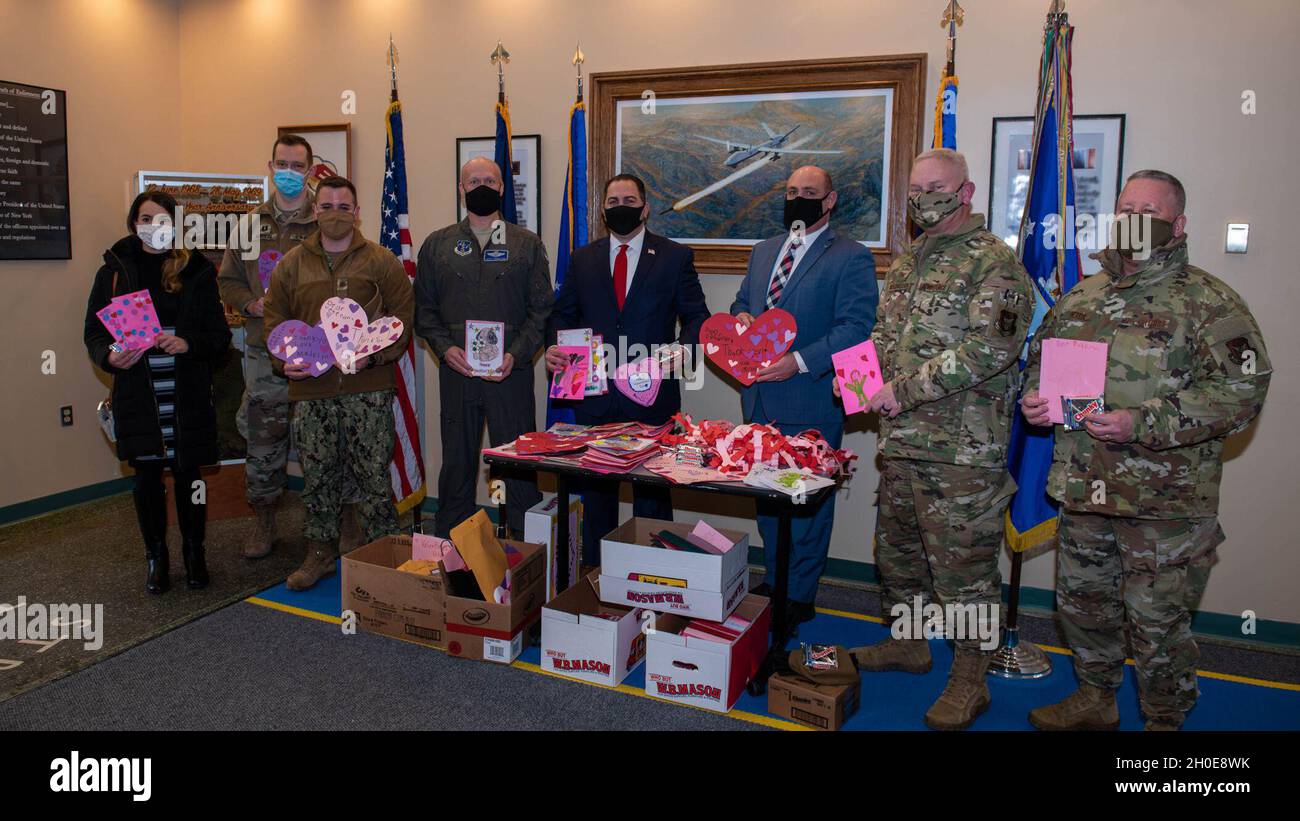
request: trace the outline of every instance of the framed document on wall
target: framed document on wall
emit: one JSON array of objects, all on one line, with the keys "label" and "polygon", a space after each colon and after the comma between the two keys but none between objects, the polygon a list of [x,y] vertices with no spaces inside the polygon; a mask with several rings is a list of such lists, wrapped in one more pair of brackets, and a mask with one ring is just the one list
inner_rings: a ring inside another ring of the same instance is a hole
[{"label": "framed document on wall", "polygon": [[0,80],[0,260],[71,259],[66,91]]},{"label": "framed document on wall", "polygon": [[[1089,215],[1099,226],[1098,215],[1113,211],[1122,184],[1125,123],[1125,114],[1075,115],[1073,119],[1073,162],[1076,227],[1079,219]],[[1018,247],[1018,234],[1026,203],[1033,146],[1034,117],[998,117],[993,119],[993,129],[988,214],[988,228],[1014,249]],[[1090,275],[1100,270],[1099,262],[1088,258],[1098,247],[1080,247],[1080,262],[1083,275]],[[1097,242],[1104,245],[1107,238],[1102,231],[1096,234]]]},{"label": "framed document on wall", "polygon": [[[540,184],[540,134],[514,135],[511,142],[511,156],[513,165],[516,212],[519,226],[535,233],[541,233]],[[459,180],[459,169],[472,158],[483,156],[493,160],[495,153],[495,137],[476,137],[472,138],[456,138],[457,183]],[[457,209],[458,219],[464,219],[467,212],[457,191]]]}]

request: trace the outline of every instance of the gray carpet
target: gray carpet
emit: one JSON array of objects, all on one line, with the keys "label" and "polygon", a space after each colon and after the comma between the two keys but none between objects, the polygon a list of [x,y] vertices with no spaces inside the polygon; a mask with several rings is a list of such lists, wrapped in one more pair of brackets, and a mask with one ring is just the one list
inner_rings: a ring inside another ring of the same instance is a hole
[{"label": "gray carpet", "polygon": [[727,730],[764,729],[752,723],[489,663],[459,660],[428,648],[362,632],[340,640],[339,627],[243,602],[208,615],[76,674],[0,703],[0,730],[278,730],[319,729],[411,730],[428,729],[479,730]]},{"label": "gray carpet", "polygon": [[211,586],[197,592],[186,588],[179,534],[173,525],[169,534],[172,590],[158,597],[144,592],[146,563],[131,496],[127,493],[0,528],[0,602],[15,604],[22,595],[29,604],[75,603],[103,605],[103,647],[89,652],[80,641],[62,641],[41,651],[40,646],[7,641],[0,642],[0,701],[40,684],[82,668],[282,581],[301,561],[304,554],[300,537],[303,512],[295,494],[287,494],[279,517],[283,538],[271,556],[252,563],[238,553],[254,522],[251,518],[208,522],[207,541]]}]

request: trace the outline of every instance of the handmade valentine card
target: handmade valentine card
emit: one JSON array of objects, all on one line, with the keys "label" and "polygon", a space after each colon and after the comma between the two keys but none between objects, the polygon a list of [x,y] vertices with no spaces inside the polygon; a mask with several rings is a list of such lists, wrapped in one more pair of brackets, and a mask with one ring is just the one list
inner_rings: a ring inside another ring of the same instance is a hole
[{"label": "handmade valentine card", "polygon": [[1062,397],[1073,397],[1105,396],[1108,353],[1108,343],[1054,338],[1043,340],[1042,346],[1039,396],[1048,399],[1049,420],[1055,424],[1064,424]]},{"label": "handmade valentine card", "polygon": [[153,346],[155,338],[162,330],[154,305],[147,289],[143,289],[135,292],[113,298],[109,304],[96,313],[101,322],[119,344],[130,350],[146,349]]},{"label": "handmade valentine card", "polygon": [[701,326],[700,341],[708,358],[743,385],[751,385],[760,370],[770,365],[791,349],[797,335],[797,326],[793,315],[781,309],[771,309],[756,317],[754,323],[747,327],[730,314],[720,313],[712,316]]},{"label": "handmade valentine card", "polygon": [[280,251],[273,249],[268,249],[260,254],[258,258],[258,273],[263,291],[269,291],[272,274],[283,255]]},{"label": "handmade valentine card", "polygon": [[630,365],[626,363],[619,366],[615,374],[615,386],[624,395],[643,407],[648,407],[653,404],[659,392],[663,380],[658,360],[653,357],[646,357]]},{"label": "handmade valentine card", "polygon": [[491,321],[465,320],[466,343],[464,350],[472,372],[476,375],[488,375],[500,372],[504,364],[505,342],[504,338],[505,326],[503,322]]},{"label": "handmade valentine card", "polygon": [[376,353],[400,339],[404,330],[403,322],[394,317],[384,317],[371,322],[360,304],[348,298],[332,297],[323,303],[320,310],[321,326],[324,330],[329,345],[337,361],[343,363]]},{"label": "handmade valentine card", "polygon": [[273,356],[287,363],[296,364],[309,363],[311,367],[310,374],[317,378],[327,372],[336,361],[332,350],[320,325],[310,326],[298,320],[288,320],[276,326],[268,336],[268,349]]},{"label": "handmade valentine card", "polygon": [[583,399],[589,371],[591,355],[589,347],[575,346],[559,346],[562,353],[566,356],[567,362],[564,368],[553,373],[549,396],[556,399]]},{"label": "handmade valentine card", "polygon": [[832,354],[832,363],[840,389],[845,415],[866,411],[868,399],[883,387],[883,379],[875,347],[870,339],[850,348]]}]

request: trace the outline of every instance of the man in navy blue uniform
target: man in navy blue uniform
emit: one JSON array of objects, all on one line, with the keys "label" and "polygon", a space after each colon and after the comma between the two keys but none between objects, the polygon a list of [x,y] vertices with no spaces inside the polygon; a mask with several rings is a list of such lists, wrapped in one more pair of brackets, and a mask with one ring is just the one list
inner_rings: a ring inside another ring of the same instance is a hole
[{"label": "man in navy blue uniform", "polygon": [[[784,204],[785,234],[765,240],[753,248],[746,275],[729,312],[747,326],[766,310],[779,307],[793,315],[799,332],[792,349],[759,373],[754,384],[742,389],[742,407],[745,421],[772,424],[788,436],[816,428],[835,449],[841,446],[844,422],[842,408],[833,398],[831,384],[834,378],[831,355],[866,340],[871,334],[879,298],[873,254],[859,242],[836,234],[829,224],[837,198],[829,173],[814,165],[797,168],[787,181]],[[797,511],[793,519],[789,582],[791,624],[813,618],[815,593],[826,562],[833,525],[834,497],[829,497],[814,511]],[[778,519],[759,508],[758,523],[765,550],[767,579],[755,592],[767,596],[774,577]]]},{"label": "man in navy blue uniform", "polygon": [[[558,330],[590,328],[615,355],[607,357],[608,393],[586,397],[574,405],[576,422],[586,425],[633,421],[656,425],[665,422],[681,409],[680,379],[683,355],[675,346],[697,346],[700,327],[709,314],[690,248],[649,232],[645,224],[649,212],[644,183],[635,176],[620,173],[605,185],[603,218],[610,234],[574,252],[548,324],[547,368],[552,371],[562,368],[566,360],[555,344]],[[599,539],[618,526],[618,484],[605,480],[584,483],[583,563],[599,565]],[[657,351],[671,351],[662,357],[668,366],[656,399],[648,406],[640,405],[614,388],[613,376],[625,352],[632,365]],[[667,488],[633,487],[635,516],[672,520],[673,509]]]}]

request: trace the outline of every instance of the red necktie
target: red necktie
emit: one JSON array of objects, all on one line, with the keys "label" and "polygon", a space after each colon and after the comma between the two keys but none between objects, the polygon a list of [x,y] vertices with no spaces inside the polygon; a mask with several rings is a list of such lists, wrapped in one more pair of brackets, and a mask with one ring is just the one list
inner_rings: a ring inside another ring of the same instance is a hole
[{"label": "red necktie", "polygon": [[614,282],[614,287],[618,309],[622,311],[626,300],[627,282],[627,258],[628,244],[621,244],[615,261],[613,274]]}]

